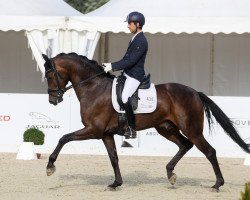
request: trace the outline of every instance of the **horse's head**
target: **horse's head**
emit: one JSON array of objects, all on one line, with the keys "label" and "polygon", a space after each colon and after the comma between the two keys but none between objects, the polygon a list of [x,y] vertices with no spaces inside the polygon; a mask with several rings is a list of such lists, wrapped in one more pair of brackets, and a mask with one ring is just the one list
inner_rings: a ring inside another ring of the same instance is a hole
[{"label": "horse's head", "polygon": [[48,87],[49,101],[51,104],[56,105],[61,102],[63,101],[63,95],[65,91],[66,93],[66,88],[65,88],[68,81],[65,80],[62,72],[61,73],[59,68],[58,70],[57,68],[53,60],[54,59],[49,59],[46,55],[42,54],[43,57],[45,61],[44,68],[45,66],[45,76],[47,80]]},{"label": "horse's head", "polygon": [[[49,59],[46,55],[42,54],[45,61],[44,68],[45,66],[45,77],[47,78],[49,101],[51,104],[56,105],[63,100],[63,95],[68,89],[72,88],[76,89],[92,81],[96,78],[101,75],[105,75],[107,77],[114,79],[110,74],[106,74],[103,69],[96,61],[90,60],[87,57],[79,55],[75,53],[71,53],[67,54],[63,53],[59,53],[55,58]],[[73,84],[67,87],[66,86],[69,81]]]}]

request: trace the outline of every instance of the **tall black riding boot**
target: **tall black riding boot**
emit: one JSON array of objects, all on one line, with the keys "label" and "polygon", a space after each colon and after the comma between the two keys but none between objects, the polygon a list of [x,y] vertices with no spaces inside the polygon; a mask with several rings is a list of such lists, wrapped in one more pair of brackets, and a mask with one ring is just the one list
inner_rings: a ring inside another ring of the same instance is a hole
[{"label": "tall black riding boot", "polygon": [[127,118],[126,113],[119,113],[118,116],[118,129],[117,133],[118,135],[122,135],[122,137],[125,133],[125,128],[124,130],[126,123],[127,125]]},{"label": "tall black riding boot", "polygon": [[124,135],[126,139],[132,138],[136,138],[137,136],[135,129],[135,116],[133,111],[132,106],[130,102],[130,97],[128,101],[125,105],[124,103],[124,106],[127,117],[128,124],[128,128]]}]

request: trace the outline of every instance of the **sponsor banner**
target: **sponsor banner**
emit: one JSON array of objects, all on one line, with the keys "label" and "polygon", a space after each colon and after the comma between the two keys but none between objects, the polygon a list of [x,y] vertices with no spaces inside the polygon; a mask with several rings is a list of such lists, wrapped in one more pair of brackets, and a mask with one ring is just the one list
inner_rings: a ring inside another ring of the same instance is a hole
[{"label": "sponsor banner", "polygon": [[[35,150],[44,153],[52,153],[58,143],[59,139],[64,135],[75,131],[84,128],[80,116],[80,105],[74,93],[69,92],[64,95],[64,100],[56,106],[52,105],[48,102],[48,94],[0,94],[0,99],[1,103],[0,110],[1,119],[0,124],[0,133],[1,137],[0,144],[0,152],[18,152],[18,149],[23,140],[23,134],[26,129],[35,127],[43,131],[45,135],[45,141],[43,146],[35,146]],[[66,144],[60,152],[68,154],[108,154],[102,140],[87,140],[85,141],[76,141]],[[121,146],[122,141],[120,136],[115,137],[117,145]]]},{"label": "sponsor banner", "polygon": [[[48,102],[48,95],[43,95],[37,94],[33,95],[27,94],[0,94],[0,99],[1,103],[0,110],[0,115],[5,116],[11,116],[4,119],[9,119],[9,121],[0,122],[0,133],[2,139],[0,143],[0,152],[17,152],[19,146],[23,140],[23,135],[24,131],[28,128],[35,127],[41,129],[45,134],[45,143],[43,146],[42,151],[45,152],[47,148],[55,147],[55,140],[59,141],[58,140],[63,134],[69,130],[69,119],[70,111],[69,100],[66,98],[63,103],[57,106],[50,105]],[[8,147],[6,150],[6,145]]]},{"label": "sponsor banner", "polygon": [[[245,142],[250,143],[250,97],[218,97],[212,96],[211,99],[221,108],[234,124],[235,128],[238,130],[239,134]],[[217,156],[222,157],[245,157],[246,153],[228,136],[216,121],[214,118],[213,121],[215,122],[210,133],[208,127],[207,119],[205,117],[204,122],[204,129],[203,133],[205,137],[211,146],[216,149]],[[164,138],[157,133],[155,129],[147,129],[149,130],[140,131],[140,138],[139,149],[144,149],[147,155],[172,156],[176,154],[179,148],[173,143]],[[204,156],[195,146],[185,155],[190,156]]]},{"label": "sponsor banner", "polygon": [[[48,99],[48,95],[44,94],[0,94],[0,132],[1,136],[0,145],[0,152],[17,152],[19,147],[23,140],[23,134],[26,129],[32,127],[36,127],[42,130],[45,134],[45,144],[35,148],[44,153],[51,153],[56,146],[60,138],[65,134],[84,128],[80,116],[80,105],[74,93],[71,90],[64,95],[64,101],[56,106],[49,104]],[[138,138],[133,140],[127,140],[132,144],[134,148],[122,148],[121,145],[124,139],[120,136],[115,136],[115,138],[118,154],[123,155],[158,156],[172,156],[176,154],[178,150],[177,146],[157,133],[155,129],[152,128],[138,132]],[[232,120],[240,135],[246,142],[250,143],[250,97],[211,97],[228,116]],[[245,152],[235,143],[227,135],[216,122],[210,134],[209,132],[206,117],[204,123],[204,135],[207,140],[216,150],[219,157],[245,157]],[[88,140],[86,141],[79,141],[71,142],[65,145],[61,152],[69,154],[97,154],[101,155],[108,154],[102,140]],[[194,146],[187,154],[187,156],[205,156]]]},{"label": "sponsor banner", "polygon": [[236,127],[241,128],[250,128],[250,118],[231,118],[231,119]]},{"label": "sponsor banner", "polygon": [[9,122],[11,118],[11,116],[9,115],[1,115],[0,117],[0,121],[3,122]]}]

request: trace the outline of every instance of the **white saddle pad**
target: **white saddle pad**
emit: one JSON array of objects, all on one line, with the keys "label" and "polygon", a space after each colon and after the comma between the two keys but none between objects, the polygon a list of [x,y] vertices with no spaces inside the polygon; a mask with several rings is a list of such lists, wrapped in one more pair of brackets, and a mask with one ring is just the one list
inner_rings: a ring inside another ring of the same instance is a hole
[{"label": "white saddle pad", "polygon": [[[149,89],[139,89],[138,91],[138,95],[139,99],[138,102],[138,106],[136,110],[134,112],[135,114],[142,113],[149,113],[153,112],[156,108],[157,102],[157,98],[155,86],[152,82],[151,85]],[[116,90],[117,78],[115,78],[113,82],[112,91],[112,103],[115,110],[119,113],[123,113],[126,111],[121,111],[118,103],[117,100]]]}]

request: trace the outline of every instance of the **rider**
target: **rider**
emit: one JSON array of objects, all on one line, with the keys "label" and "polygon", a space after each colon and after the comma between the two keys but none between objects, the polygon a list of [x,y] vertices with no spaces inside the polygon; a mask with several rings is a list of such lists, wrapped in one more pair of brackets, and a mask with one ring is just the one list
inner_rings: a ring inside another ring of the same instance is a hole
[{"label": "rider", "polygon": [[122,94],[122,100],[127,117],[128,123],[128,132],[126,132],[124,136],[134,138],[136,138],[135,123],[135,118],[132,107],[130,102],[130,98],[134,93],[137,89],[145,76],[145,72],[144,67],[145,60],[148,49],[148,45],[147,40],[142,31],[142,28],[145,23],[145,18],[143,14],[135,11],[130,13],[127,17],[125,22],[129,23],[127,27],[128,27],[133,36],[129,43],[128,48],[123,58],[119,61],[111,63],[103,63],[103,67],[106,73],[111,70],[114,71],[123,70],[123,73],[126,77],[124,88]]}]

